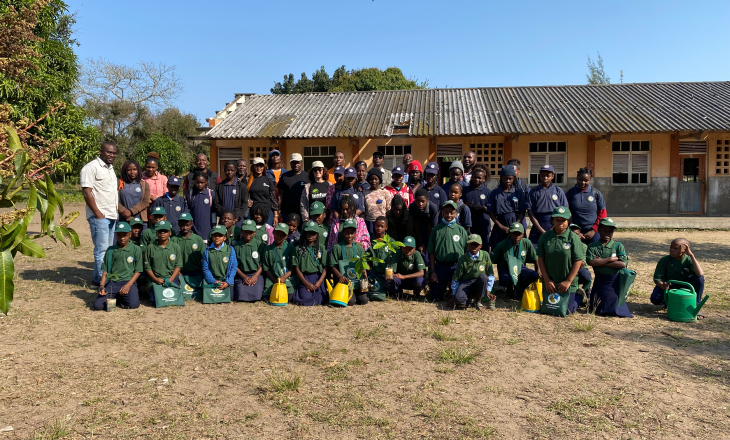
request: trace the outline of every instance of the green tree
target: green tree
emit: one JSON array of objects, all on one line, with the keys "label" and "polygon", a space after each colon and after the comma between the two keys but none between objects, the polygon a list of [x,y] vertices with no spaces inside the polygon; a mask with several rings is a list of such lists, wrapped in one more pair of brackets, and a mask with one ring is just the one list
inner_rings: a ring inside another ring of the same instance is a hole
[{"label": "green tree", "polygon": [[594,62],[588,54],[587,65],[589,72],[586,76],[588,84],[610,84],[610,77],[606,74],[604,69],[603,60],[600,54],[601,53],[597,53],[597,61]]},{"label": "green tree", "polygon": [[143,142],[139,143],[136,147],[136,160],[142,165],[145,161],[148,152],[157,152],[160,156],[160,172],[168,176],[176,175],[180,176],[188,171],[190,162],[185,158],[185,152],[181,146],[169,137],[161,133],[156,133]]},{"label": "green tree", "polygon": [[423,89],[428,87],[428,81],[419,82],[415,79],[407,79],[399,68],[393,67],[382,70],[375,68],[368,68],[349,70],[343,65],[335,70],[331,78],[323,66],[312,74],[312,79],[307,78],[306,73],[302,73],[299,80],[295,82],[293,74],[285,75],[282,83],[277,82],[271,90],[271,94],[293,94],[313,92],[367,91],[380,90],[392,90]]}]

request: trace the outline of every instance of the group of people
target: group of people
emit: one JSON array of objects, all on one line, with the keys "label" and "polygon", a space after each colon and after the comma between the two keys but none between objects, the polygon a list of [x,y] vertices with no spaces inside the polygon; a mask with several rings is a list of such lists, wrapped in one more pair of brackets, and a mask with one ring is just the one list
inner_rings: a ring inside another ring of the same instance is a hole
[{"label": "group of people", "polygon": [[[328,304],[324,281],[353,284],[352,304],[360,304],[389,295],[401,297],[409,289],[417,300],[428,285],[428,299],[459,307],[492,308],[498,292],[518,298],[531,283],[541,280],[546,293],[569,296],[568,314],[585,305],[598,314],[631,317],[627,304],[618,302],[618,273],[630,263],[625,247],[614,239],[615,223],[608,217],[602,193],[591,186],[592,170],[584,167],[577,172],[575,186],[565,192],[553,183],[555,172],[551,165],[541,166],[537,186],[520,177],[520,160],[511,158],[500,171],[497,186],[489,190],[490,174],[471,151],[449,165],[449,180],[439,183],[439,162],[422,164],[407,153],[401,164],[390,170],[383,167],[383,153],[375,152],[370,170],[364,160],[345,168],[345,154],[336,152],[330,170],[317,160],[306,173],[300,153],[291,154],[288,171],[278,150],[270,151],[268,161],[257,157],[249,164],[244,160],[226,162],[221,178],[209,169],[206,154],[197,155],[195,169],[183,178],[159,174],[159,158],[154,152],[147,155],[144,172],[134,160],[123,163],[121,180],[114,176],[115,145],[104,142],[99,157],[85,166],[80,175],[95,252],[94,284],[100,286],[95,308],[103,310],[105,298],[117,282],[117,297],[128,307],[139,307],[139,291],[158,285],[179,285],[182,281],[201,276],[207,284],[232,289],[232,301],[257,301],[267,298],[274,283],[285,283],[293,304],[310,306]],[[661,305],[670,280],[691,282],[701,299],[704,283],[702,268],[684,238],[671,243],[670,255],[658,262],[651,302]],[[373,257],[367,270],[358,275],[353,261],[368,252]],[[497,266],[498,289],[495,285],[493,264]],[[392,246],[377,245],[382,242],[399,242]]]}]

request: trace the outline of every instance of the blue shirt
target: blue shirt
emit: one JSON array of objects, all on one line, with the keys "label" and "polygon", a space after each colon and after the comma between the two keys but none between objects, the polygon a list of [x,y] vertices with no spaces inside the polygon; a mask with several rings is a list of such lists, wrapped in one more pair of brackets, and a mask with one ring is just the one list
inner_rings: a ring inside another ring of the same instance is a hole
[{"label": "blue shirt", "polygon": [[[462,186],[462,193],[464,190],[464,183],[461,181],[454,182],[450,180],[449,180],[441,186],[441,188],[444,192],[446,195],[447,200],[448,198],[452,184],[458,184]],[[463,193],[462,196],[463,198]]]},{"label": "blue shirt", "polygon": [[[486,207],[489,199],[490,191],[485,185],[480,185],[477,189],[468,184],[464,189],[462,200],[466,202],[472,202],[473,205]],[[487,211],[479,211],[469,208],[471,214],[472,226],[471,233],[484,234],[489,234],[491,221]]]},{"label": "blue shirt", "polygon": [[445,201],[448,200],[448,195],[439,185],[434,185],[434,188],[429,189],[425,186],[421,186],[429,192],[429,201],[435,204],[440,212]]},{"label": "blue shirt", "polygon": [[171,224],[172,229],[175,234],[179,233],[178,219],[181,214],[189,211],[185,198],[180,195],[179,194],[172,198],[168,195],[170,193],[166,193],[162,196],[157,198],[153,203],[151,207],[153,209],[156,207],[160,206],[164,208],[166,213],[167,219]]},{"label": "blue shirt", "polygon": [[[212,242],[205,250],[203,254],[202,265],[203,276],[207,284],[213,284],[217,281],[213,276],[210,270],[209,257],[209,253],[208,249],[212,248],[218,250],[220,250],[226,243],[222,243],[218,248]],[[237,268],[237,260],[235,252],[232,247],[226,271],[226,277],[225,282],[231,286],[233,286]]]},{"label": "blue shirt", "polygon": [[300,237],[301,235],[299,231],[295,231],[294,233],[288,235],[286,239],[287,243],[292,246],[296,246],[295,247],[299,245]]},{"label": "blue shirt", "polygon": [[349,189],[336,189],[332,197],[330,204],[330,211],[339,211],[340,205],[340,201],[343,195],[347,194],[352,197],[355,202],[356,209],[365,212],[364,202],[364,198],[363,193],[359,191],[354,187]]},{"label": "blue shirt", "polygon": [[487,211],[496,215],[503,215],[509,213],[517,213],[524,212],[526,208],[526,200],[525,193],[519,188],[512,186],[509,191],[505,191],[503,187],[500,185],[489,193],[487,205]]},{"label": "blue shirt", "polygon": [[526,179],[518,178],[516,182],[515,181],[515,186],[519,187],[526,193],[528,193],[530,189],[528,179]]},{"label": "blue shirt", "polygon": [[201,237],[207,243],[213,224],[213,212],[212,205],[215,194],[215,191],[207,188],[200,192],[194,189],[187,192],[186,201],[189,211],[193,218],[193,232]]},{"label": "blue shirt", "polygon": [[606,209],[605,201],[601,193],[589,184],[585,191],[581,191],[576,185],[568,191],[566,195],[568,206],[572,215],[572,222],[581,227],[581,232],[586,232],[594,226],[599,212]]},{"label": "blue shirt", "polygon": [[568,202],[563,190],[552,183],[546,188],[541,185],[534,186],[528,193],[526,209],[536,213],[552,213],[553,209],[560,206],[568,207]]}]

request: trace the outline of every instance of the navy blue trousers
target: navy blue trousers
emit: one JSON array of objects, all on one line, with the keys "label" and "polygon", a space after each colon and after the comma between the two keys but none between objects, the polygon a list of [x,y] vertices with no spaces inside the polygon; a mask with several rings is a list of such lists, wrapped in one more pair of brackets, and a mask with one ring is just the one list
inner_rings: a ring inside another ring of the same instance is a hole
[{"label": "navy blue trousers", "polygon": [[119,304],[131,309],[135,309],[139,307],[140,303],[137,285],[134,282],[127,295],[120,295],[119,290],[129,281],[107,281],[104,287],[106,295],[98,295],[94,302],[94,310],[106,310],[106,298],[115,299],[116,297],[118,306]]},{"label": "navy blue trousers", "polygon": [[385,281],[385,288],[388,294],[395,296],[400,296],[403,292],[404,289],[413,290],[414,296],[418,297],[425,287],[426,285],[426,279],[423,277],[417,277],[404,280],[396,278]]},{"label": "navy blue trousers", "polygon": [[456,269],[457,263],[442,263],[437,260],[435,263],[435,271],[438,281],[435,283],[431,283],[430,299],[434,301],[442,301],[447,288],[451,283],[453,275]]},{"label": "navy blue trousers", "polygon": [[459,306],[466,306],[469,300],[481,301],[481,300],[485,293],[488,286],[488,277],[486,273],[482,273],[476,278],[461,281],[454,294],[455,303]]},{"label": "navy blue trousers", "polygon": [[[537,213],[533,212],[533,215],[541,227],[546,231],[552,229],[552,213]],[[537,248],[538,241],[541,235],[535,227],[531,227],[529,235],[529,238],[535,248]]]},{"label": "navy blue trousers", "polygon": [[522,266],[521,272],[519,276],[517,286],[513,286],[513,281],[510,275],[508,267],[498,267],[499,284],[506,288],[514,288],[514,296],[521,300],[524,290],[539,279],[538,273],[534,270],[530,269],[526,266]]},{"label": "navy blue trousers", "polygon": [[[683,280],[676,280],[686,282],[690,284],[694,287],[697,297],[696,303],[698,304],[701,300],[703,293],[705,280],[704,277],[705,276],[699,277],[693,274]],[[658,305],[664,305],[664,295],[665,291],[661,289],[656,285],[651,294],[650,300],[653,304]],[[685,287],[680,285],[671,284],[668,288],[680,288]]]}]

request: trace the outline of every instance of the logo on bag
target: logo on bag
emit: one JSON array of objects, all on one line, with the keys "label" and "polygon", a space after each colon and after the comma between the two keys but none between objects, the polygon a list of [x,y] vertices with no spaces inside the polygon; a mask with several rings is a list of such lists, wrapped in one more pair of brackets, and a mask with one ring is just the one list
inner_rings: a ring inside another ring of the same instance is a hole
[{"label": "logo on bag", "polygon": [[259,256],[258,252],[254,251],[252,254],[252,258],[257,259]]},{"label": "logo on bag", "polygon": [[592,202],[595,200],[593,196],[589,196],[588,199],[591,203]]},{"label": "logo on bag", "polygon": [[[126,260],[127,260],[128,263],[132,263],[134,260],[135,259],[131,256],[128,256]],[[614,255],[615,257],[615,254]]]},{"label": "logo on bag", "polygon": [[213,288],[212,291],[212,293],[219,294],[223,293],[221,292],[223,291],[217,288]]},{"label": "logo on bag", "polygon": [[192,244],[192,248],[193,250],[197,250],[198,249],[198,245],[199,244],[196,243]]},{"label": "logo on bag", "polygon": [[347,277],[351,279],[356,279],[357,277],[354,268],[348,268],[347,271]]},{"label": "logo on bag", "polygon": [[485,266],[484,265],[480,265],[479,268],[479,270],[483,272],[485,270]]},{"label": "logo on bag", "polygon": [[185,289],[185,290],[189,292],[193,292],[194,290],[194,288],[187,284],[186,283],[184,287]]},{"label": "logo on bag", "polygon": [[522,257],[526,256],[526,251],[524,250],[522,251],[521,252],[521,256],[524,256]]},{"label": "logo on bag", "polygon": [[555,194],[553,194],[552,197],[553,200],[557,200],[558,198],[559,197]]},{"label": "logo on bag", "polygon": [[176,259],[176,255],[175,254],[171,254],[170,257],[169,257],[171,261],[174,261]]},{"label": "logo on bag", "polygon": [[562,246],[567,250],[569,250],[571,247],[570,243],[566,243]]},{"label": "logo on bag", "polygon": [[165,288],[162,293],[163,297],[168,298],[173,298],[175,294],[174,290],[170,288]]},{"label": "logo on bag", "polygon": [[517,266],[513,266],[513,271],[515,275],[518,275],[518,268]]},{"label": "logo on bag", "polygon": [[553,305],[557,304],[560,300],[560,295],[557,293],[553,293],[548,296],[548,302]]},{"label": "logo on bag", "polygon": [[261,238],[263,242],[264,241],[268,241],[268,235],[266,234],[262,234]]},{"label": "logo on bag", "polygon": [[224,263],[228,263],[229,260],[228,257],[223,257],[223,261]]},{"label": "logo on bag", "polygon": [[378,281],[376,280],[374,280],[370,287],[370,290],[373,291],[379,291],[380,289],[380,285]]},{"label": "logo on bag", "polygon": [[459,242],[460,241],[460,237],[459,235],[455,235],[454,234],[453,239],[455,242]]},{"label": "logo on bag", "polygon": [[482,200],[486,199],[486,197],[483,193],[481,196],[480,194],[480,199],[482,199]]}]

